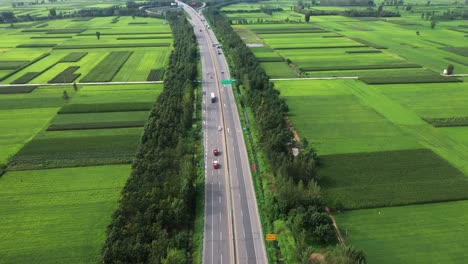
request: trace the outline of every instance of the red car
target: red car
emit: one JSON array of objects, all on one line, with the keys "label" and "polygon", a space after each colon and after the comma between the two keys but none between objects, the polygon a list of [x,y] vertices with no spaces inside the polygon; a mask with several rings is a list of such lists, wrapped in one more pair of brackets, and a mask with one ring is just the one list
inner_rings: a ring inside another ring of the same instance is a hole
[{"label": "red car", "polygon": [[216,161],[213,161],[213,165],[214,169],[218,169],[219,168],[219,164],[218,161],[214,160]]},{"label": "red car", "polygon": [[219,153],[218,149],[214,149],[213,151],[213,155],[216,156],[220,155],[219,154]]}]

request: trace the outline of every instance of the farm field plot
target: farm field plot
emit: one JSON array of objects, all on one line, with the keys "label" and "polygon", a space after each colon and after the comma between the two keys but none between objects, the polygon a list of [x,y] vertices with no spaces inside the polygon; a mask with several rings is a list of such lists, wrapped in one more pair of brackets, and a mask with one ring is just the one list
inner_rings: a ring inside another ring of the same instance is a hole
[{"label": "farm field plot", "polygon": [[[63,89],[53,89],[37,88],[30,93],[14,94],[0,94],[0,146],[0,164],[6,164],[10,157],[14,155],[23,145],[34,137],[37,133],[43,129],[54,116],[60,107],[65,103],[62,97]],[[73,92],[69,89],[70,96],[73,96]]]},{"label": "farm field plot", "polygon": [[465,235],[468,222],[468,217],[465,213],[468,209],[468,201],[453,202],[397,207],[380,208],[352,211],[334,215],[343,233],[347,242],[359,248],[365,249],[368,263],[454,263],[465,263],[468,256],[466,249],[467,239]]},{"label": "farm field plot", "polygon": [[289,116],[298,132],[302,137],[306,137],[321,155],[343,153],[351,153],[420,148],[421,146],[415,139],[378,113],[372,108],[364,104],[354,95],[350,86],[359,85],[359,81],[335,80],[337,81],[275,81],[275,86],[286,100],[290,109]]},{"label": "farm field plot", "polygon": [[[153,69],[165,69],[172,44],[172,37],[169,25],[163,23],[163,20],[154,18],[144,18],[118,17],[118,23],[112,23],[112,17],[101,17],[88,20],[65,19],[49,21],[39,28],[15,28],[3,33],[0,42],[0,47],[2,54],[0,61],[0,83],[36,83],[43,84],[47,83],[70,67],[75,67],[74,77],[70,76],[62,80],[69,83],[73,80],[77,82],[84,82],[90,79],[98,81],[111,81],[115,76],[118,81],[145,81]],[[103,76],[103,64],[109,63],[111,54],[119,54],[120,61],[111,60],[115,69],[109,69],[107,76]],[[87,53],[74,61],[61,61],[72,53]],[[127,60],[120,52],[130,52]],[[96,37],[96,32],[100,32],[100,37]],[[61,76],[53,82],[59,81]]]},{"label": "farm field plot", "polygon": [[131,171],[130,165],[102,166],[13,172],[8,172],[0,178],[0,208],[2,225],[0,227],[0,246],[2,250],[2,263],[95,263],[99,261],[101,247],[104,243],[106,227],[110,222],[112,212],[116,209],[120,191]]},{"label": "farm field plot", "polygon": [[331,203],[340,201],[346,209],[354,209],[401,205],[467,199],[468,179],[457,169],[428,149],[418,149],[416,150],[406,150],[379,152],[329,155],[321,155],[321,161],[323,165],[320,171],[321,178],[319,182],[326,198]]},{"label": "farm field plot", "polygon": [[[136,153],[143,126],[146,122],[149,110],[162,89],[162,85],[144,84],[138,85],[86,86],[80,85],[78,93],[59,113],[52,121],[47,130],[40,133],[20,150],[16,156],[12,159],[10,169],[17,170],[47,168],[84,166],[108,164],[130,163]],[[138,129],[123,129],[126,127],[138,127]],[[95,132],[98,130],[106,130],[102,132]]]},{"label": "farm field plot", "polygon": [[394,85],[376,86],[382,93],[400,103],[404,106],[414,111],[420,116],[424,118],[439,118],[462,117],[468,116],[468,83],[450,83],[446,84],[406,84]]}]

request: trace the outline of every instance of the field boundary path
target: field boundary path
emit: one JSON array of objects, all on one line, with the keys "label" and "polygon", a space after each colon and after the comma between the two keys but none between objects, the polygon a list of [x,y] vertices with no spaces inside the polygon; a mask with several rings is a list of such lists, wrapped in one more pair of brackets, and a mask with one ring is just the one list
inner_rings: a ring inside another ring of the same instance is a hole
[{"label": "field boundary path", "polygon": [[[161,84],[164,82],[162,81],[137,81],[127,82],[124,81],[120,82],[94,82],[78,83],[75,84],[79,85],[107,85],[126,84]],[[57,86],[72,85],[75,83],[42,83],[38,84],[0,84],[0,87],[15,87],[34,86]]]},{"label": "field boundary path", "polygon": [[346,243],[339,229],[336,221],[334,217],[331,213],[328,207],[325,208],[325,209],[330,218],[331,218],[333,226],[335,230],[336,234],[338,240],[341,245],[345,245]]},{"label": "field boundary path", "polygon": [[298,78],[273,78],[268,80],[273,81],[292,81],[309,80],[329,80],[348,79],[358,79],[358,77],[356,76],[345,76],[343,77],[316,77]]}]

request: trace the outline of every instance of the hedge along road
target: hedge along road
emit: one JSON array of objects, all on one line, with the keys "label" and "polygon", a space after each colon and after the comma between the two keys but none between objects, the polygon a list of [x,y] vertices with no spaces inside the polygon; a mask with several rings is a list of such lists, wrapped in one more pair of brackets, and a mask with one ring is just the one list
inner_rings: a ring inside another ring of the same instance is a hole
[{"label": "hedge along road", "polygon": [[[124,81],[120,82],[94,82],[78,83],[75,84],[79,85],[107,85],[126,84],[160,84],[164,82],[162,81],[141,81],[127,82]],[[75,83],[45,83],[41,84],[0,84],[0,87],[12,87],[37,86],[57,86],[72,85]]]}]

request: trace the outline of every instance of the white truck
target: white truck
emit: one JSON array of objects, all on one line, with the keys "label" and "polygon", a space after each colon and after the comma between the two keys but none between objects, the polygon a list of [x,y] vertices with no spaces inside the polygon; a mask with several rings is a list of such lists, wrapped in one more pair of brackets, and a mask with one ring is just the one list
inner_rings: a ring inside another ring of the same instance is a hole
[{"label": "white truck", "polygon": [[216,100],[216,97],[214,93],[211,93],[211,101],[213,104]]}]

